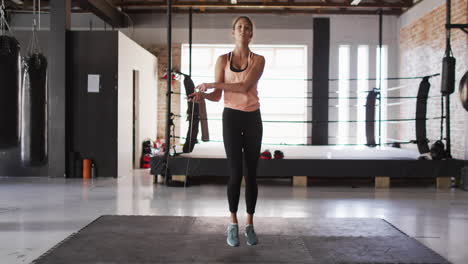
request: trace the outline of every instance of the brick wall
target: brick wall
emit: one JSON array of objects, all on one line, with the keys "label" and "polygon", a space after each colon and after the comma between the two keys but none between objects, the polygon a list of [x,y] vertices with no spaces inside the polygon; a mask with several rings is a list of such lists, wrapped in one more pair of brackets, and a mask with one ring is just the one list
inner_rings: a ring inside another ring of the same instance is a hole
[{"label": "brick wall", "polygon": [[[445,1],[441,1],[441,5],[410,24],[400,29],[400,59],[399,76],[421,76],[442,72],[442,61],[445,51],[445,26],[446,14]],[[465,115],[465,111],[461,105],[458,93],[458,84],[461,77],[468,68],[468,41],[467,34],[458,29],[452,31],[452,48],[453,54],[456,59],[456,92],[451,95],[451,123],[452,155],[456,158],[465,158]],[[467,0],[452,0],[452,24],[466,24],[468,16],[468,5]],[[399,91],[400,96],[416,96],[420,80],[415,81],[402,81],[401,84],[409,84]],[[427,124],[428,139],[433,140],[440,138],[440,120],[429,120]],[[415,130],[414,123],[400,124],[399,138],[406,139],[415,139]],[[428,117],[440,116],[440,98],[430,98],[428,102]],[[415,116],[415,102],[403,104],[400,108],[401,118],[408,118],[408,116]],[[440,76],[430,79],[431,87],[430,96],[440,95],[440,86],[441,80]]]},{"label": "brick wall", "polygon": [[[158,123],[157,138],[165,139],[167,106],[166,98],[167,90],[167,80],[160,78],[166,74],[168,60],[167,51],[167,45],[158,44],[156,45],[146,45],[145,48],[158,57],[158,91],[157,95],[158,99],[157,120]],[[180,115],[181,91],[181,81],[172,81],[172,90],[173,92],[171,100],[171,112],[177,115]],[[172,68],[178,70],[180,69],[181,55],[181,44],[174,44],[172,48]],[[175,125],[175,136],[180,136],[180,118],[176,118],[174,121]],[[172,144],[179,144],[179,139],[173,139]]]}]

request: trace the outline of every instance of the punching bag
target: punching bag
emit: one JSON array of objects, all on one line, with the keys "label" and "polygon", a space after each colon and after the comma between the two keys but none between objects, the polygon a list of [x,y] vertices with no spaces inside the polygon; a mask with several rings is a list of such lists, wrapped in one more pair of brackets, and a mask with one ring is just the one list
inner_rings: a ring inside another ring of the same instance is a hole
[{"label": "punching bag", "polygon": [[[204,100],[200,101],[202,102],[196,103],[192,102],[188,102],[187,115],[187,121],[189,121],[189,125],[187,133],[186,142],[184,143],[183,150],[184,153],[188,153],[192,152],[196,143],[198,143],[197,136],[198,138],[199,124],[201,124],[202,141],[206,142],[209,141],[209,135],[208,122],[207,117],[206,104]],[[195,85],[193,81],[189,75],[184,75],[184,85],[187,96],[191,94],[195,91]]]},{"label": "punching bag", "polygon": [[47,161],[47,93],[47,59],[42,53],[31,53],[25,60],[25,65],[23,80],[22,126],[21,141],[21,157],[24,166],[37,166],[45,164]]},{"label": "punching bag", "polygon": [[459,88],[459,92],[460,98],[462,105],[467,112],[468,110],[468,70],[463,76],[460,81]]},{"label": "punching bag", "polygon": [[419,153],[422,154],[428,153],[430,151],[426,131],[426,124],[427,104],[430,87],[429,79],[428,77],[424,77],[420,84],[417,97],[416,110],[416,139]]},{"label": "punching bag", "polygon": [[[192,152],[196,143],[198,143],[197,139],[198,135],[199,125],[200,119],[199,112],[200,104],[193,102],[188,102],[187,113],[187,121],[189,121],[189,124],[187,133],[186,140],[183,146],[183,152],[188,153]],[[184,85],[187,96],[195,92],[195,86],[190,76],[184,74]]]},{"label": "punching bag", "polygon": [[365,128],[366,134],[366,138],[367,142],[366,145],[372,147],[376,146],[375,135],[375,109],[377,97],[380,94],[376,91],[374,90],[370,90],[368,94],[366,101],[366,114],[365,112],[366,120],[366,124]]},{"label": "punching bag", "polygon": [[441,93],[444,95],[448,95],[453,93],[455,89],[455,73],[456,61],[455,57],[447,56],[443,58],[442,66],[441,85]]},{"label": "punching bag", "polygon": [[1,35],[0,38],[0,149],[4,149],[18,146],[20,141],[20,125],[21,111],[20,107],[21,101],[21,71],[20,48],[18,41],[11,36]]}]

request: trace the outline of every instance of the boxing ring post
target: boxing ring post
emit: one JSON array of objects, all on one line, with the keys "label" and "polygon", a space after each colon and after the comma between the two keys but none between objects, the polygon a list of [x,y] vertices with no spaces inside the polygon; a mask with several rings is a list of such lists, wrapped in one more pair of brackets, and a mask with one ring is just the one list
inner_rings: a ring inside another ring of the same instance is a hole
[{"label": "boxing ring post", "polygon": [[191,7],[189,10],[189,76],[192,77],[191,74],[192,76],[192,19],[193,11]]},{"label": "boxing ring post", "polygon": [[[172,91],[171,87],[172,77],[172,48],[171,44],[172,40],[172,7],[171,0],[167,0],[167,40],[168,54],[167,77],[167,90],[166,97],[167,95],[166,106],[167,104],[166,121],[165,142],[166,144],[164,156],[164,162],[166,165],[166,171],[167,173],[169,155],[170,145],[170,139],[171,139],[170,135],[171,113],[171,95]],[[165,173],[166,183],[169,174]]]},{"label": "boxing ring post", "polygon": [[[166,145],[164,155],[164,157],[159,164],[162,168],[161,172],[164,176],[166,185],[172,187],[186,187],[188,175],[188,171],[189,163],[187,163],[185,175],[173,175],[169,169],[170,149],[174,146],[174,156],[177,156],[175,145],[171,145],[171,138],[178,138],[174,135],[171,135],[171,126],[174,126],[172,118],[174,116],[178,116],[171,113],[172,79],[172,72],[185,76],[184,84],[187,91],[187,80],[190,80],[194,89],[193,83],[190,77],[192,70],[192,16],[193,12],[191,7],[189,10],[189,74],[184,74],[178,71],[174,71],[172,67],[172,9],[171,0],[167,0],[167,20],[168,18],[167,27],[167,35],[168,57],[168,65],[166,74],[167,78],[167,99],[166,132],[165,137]],[[192,103],[190,130],[190,139],[191,141],[193,117],[195,103]],[[190,140],[189,146],[192,145]]]},{"label": "boxing ring post", "polygon": [[379,11],[379,75],[378,90],[379,110],[379,122],[378,124],[379,128],[379,132],[378,145],[381,146],[382,140],[381,141],[382,135],[382,84],[382,39],[383,15],[383,11],[381,8]]},{"label": "boxing ring post", "polygon": [[451,159],[451,146],[450,123],[450,94],[453,93],[455,84],[455,58],[451,54],[451,29],[447,25],[451,25],[451,0],[446,0],[446,45],[445,55],[443,59],[442,67],[441,90],[443,96],[445,96],[446,120],[446,149],[447,157]]}]

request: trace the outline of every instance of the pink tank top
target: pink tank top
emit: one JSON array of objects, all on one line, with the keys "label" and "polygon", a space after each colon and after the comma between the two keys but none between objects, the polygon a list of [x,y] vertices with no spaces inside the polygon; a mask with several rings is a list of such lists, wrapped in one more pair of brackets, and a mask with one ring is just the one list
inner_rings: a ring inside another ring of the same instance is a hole
[{"label": "pink tank top", "polygon": [[[258,95],[257,86],[257,82],[246,92],[240,92],[224,91],[224,106],[228,108],[249,112],[256,111],[260,106]],[[228,53],[228,61],[226,64],[224,71],[224,79],[225,83],[234,83],[243,82],[252,68],[253,63],[256,58],[252,52],[249,54],[247,67],[241,72],[236,72],[231,70],[231,66],[232,52]]]}]

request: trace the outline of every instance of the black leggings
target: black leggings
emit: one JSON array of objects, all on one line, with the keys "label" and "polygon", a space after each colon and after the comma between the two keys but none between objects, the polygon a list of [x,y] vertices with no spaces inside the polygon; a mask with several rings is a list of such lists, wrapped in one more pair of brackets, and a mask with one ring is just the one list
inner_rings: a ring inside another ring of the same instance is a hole
[{"label": "black leggings", "polygon": [[247,172],[245,176],[246,187],[245,191],[247,211],[248,214],[254,214],[258,193],[258,188],[256,180],[257,172],[257,166],[260,152],[263,130],[261,115],[260,110],[249,112],[240,111],[228,108],[224,108],[223,115],[223,135],[225,150],[231,174],[230,175],[227,191],[230,212],[236,213],[238,208],[243,171],[243,152],[246,164]]}]

